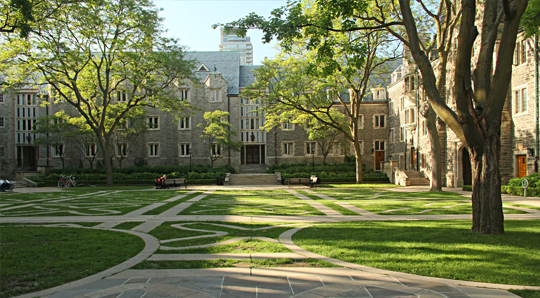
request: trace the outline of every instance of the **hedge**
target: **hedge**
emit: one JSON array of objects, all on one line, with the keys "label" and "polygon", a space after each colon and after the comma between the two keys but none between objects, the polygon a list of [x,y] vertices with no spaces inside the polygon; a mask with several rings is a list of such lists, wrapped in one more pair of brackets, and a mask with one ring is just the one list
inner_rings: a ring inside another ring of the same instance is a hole
[{"label": "hedge", "polygon": [[[190,172],[199,173],[225,172],[230,173],[235,173],[234,167],[225,166],[212,168],[212,166],[208,164],[197,164],[191,166],[187,165],[177,166],[157,166],[153,167],[145,166],[133,167],[117,168],[113,168],[113,173],[127,174],[142,173],[166,174],[175,173],[181,173],[186,174]],[[88,168],[67,168],[65,169],[51,169],[49,174],[68,175],[95,174],[105,174],[105,168],[96,168],[92,169]]]},{"label": "hedge", "polygon": [[[516,186],[505,185],[501,186],[501,193],[519,196],[524,196],[524,190],[522,186]],[[527,196],[534,197],[540,197],[540,187],[528,187],[527,190]],[[472,191],[472,186],[468,185],[465,185],[461,188],[465,191]]]},{"label": "hedge", "polygon": [[[121,181],[115,181],[115,185],[145,185],[152,186],[156,185],[154,180],[139,181],[141,180],[125,180]],[[216,184],[217,180],[215,179],[191,179],[187,180],[187,185],[203,185]],[[89,180],[83,181],[78,182],[78,185],[106,185],[106,180]],[[56,186],[58,181],[59,180],[46,180],[38,183],[38,187],[49,186]]]}]

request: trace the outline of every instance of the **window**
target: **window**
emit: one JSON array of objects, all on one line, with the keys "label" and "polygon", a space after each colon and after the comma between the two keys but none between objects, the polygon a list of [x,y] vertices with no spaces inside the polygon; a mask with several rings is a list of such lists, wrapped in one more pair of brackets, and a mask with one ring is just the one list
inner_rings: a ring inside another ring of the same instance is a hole
[{"label": "window", "polygon": [[405,99],[406,98],[402,97],[400,99],[400,105],[399,109],[401,112],[404,108],[405,103]]},{"label": "window", "polygon": [[5,147],[0,147],[0,157],[4,157],[5,155]]},{"label": "window", "polygon": [[385,116],[383,115],[375,115],[374,118],[374,127],[377,128],[384,128],[385,126]]},{"label": "window", "polygon": [[117,102],[127,102],[128,100],[128,96],[126,91],[117,91]]},{"label": "window", "polygon": [[159,155],[159,143],[150,143],[152,144],[148,144],[148,156],[151,157],[158,157]]},{"label": "window", "polygon": [[180,89],[180,93],[179,97],[180,101],[189,101],[189,89]]},{"label": "window", "polygon": [[372,88],[373,98],[375,100],[385,100],[386,98],[386,88],[374,88],[373,90]]},{"label": "window", "polygon": [[127,144],[117,144],[116,153],[118,157],[127,157]]},{"label": "window", "polygon": [[527,88],[521,88],[523,89],[514,90],[514,114],[523,113],[527,112],[528,108],[528,99]]},{"label": "window", "polygon": [[0,117],[0,127],[4,127],[4,117]]},{"label": "window", "polygon": [[400,141],[405,141],[406,139],[406,129],[403,127],[401,127],[400,130]]},{"label": "window", "polygon": [[375,141],[375,147],[374,147],[376,151],[384,151],[385,149],[385,141]]},{"label": "window", "polygon": [[285,130],[294,130],[294,124],[288,121],[283,123],[282,124],[282,129]]},{"label": "window", "polygon": [[95,157],[97,152],[97,145],[95,144],[91,144],[86,147],[85,154],[86,157]]},{"label": "window", "polygon": [[340,155],[341,153],[341,151],[340,144],[334,143],[329,153],[329,154],[334,155]]},{"label": "window", "polygon": [[179,129],[182,130],[189,130],[190,128],[190,117],[181,117],[179,120]]},{"label": "window", "polygon": [[190,144],[188,143],[184,144],[179,144],[179,156],[182,157],[189,156],[191,152],[190,151]]},{"label": "window", "polygon": [[4,103],[4,94],[1,94],[0,92],[0,103]]},{"label": "window", "polygon": [[210,92],[210,102],[221,102],[221,89],[211,89]]},{"label": "window", "polygon": [[53,147],[53,156],[55,157],[59,157],[63,156],[65,151],[64,150],[64,145],[62,144],[58,145]]},{"label": "window", "polygon": [[214,156],[221,156],[221,153],[222,149],[220,145],[216,144],[211,144],[211,155]]},{"label": "window", "polygon": [[306,154],[311,155],[315,155],[316,153],[316,142],[306,142],[305,145],[306,150]]},{"label": "window", "polygon": [[363,129],[364,127],[364,115],[359,115],[358,126],[359,129]]},{"label": "window", "polygon": [[414,124],[415,122],[415,112],[414,108],[410,108],[405,110],[404,117],[405,118],[404,121],[405,124]]},{"label": "window", "polygon": [[525,40],[521,40],[523,41],[518,41],[515,48],[514,57],[514,65],[518,66],[527,62],[527,44]]},{"label": "window", "polygon": [[151,129],[159,129],[159,117],[149,117],[148,120],[148,128]]},{"label": "window", "polygon": [[283,143],[283,155],[294,155],[294,143],[292,142],[287,142]]},{"label": "window", "polygon": [[426,136],[428,133],[427,126],[427,122],[428,121],[424,120],[422,122],[422,136]]}]

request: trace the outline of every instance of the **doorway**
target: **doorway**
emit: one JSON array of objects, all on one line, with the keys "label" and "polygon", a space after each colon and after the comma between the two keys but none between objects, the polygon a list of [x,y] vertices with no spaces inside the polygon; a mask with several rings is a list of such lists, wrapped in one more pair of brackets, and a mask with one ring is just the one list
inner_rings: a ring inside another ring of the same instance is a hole
[{"label": "doorway", "polygon": [[375,170],[381,170],[381,165],[379,164],[385,160],[385,151],[375,151]]},{"label": "doorway", "polygon": [[527,159],[526,155],[517,155],[518,173],[517,177],[523,177],[527,176]]},{"label": "doorway", "polygon": [[21,166],[22,170],[30,171],[34,171],[37,170],[37,165],[38,155],[37,157],[38,150],[36,150],[36,147],[32,146],[18,146],[17,149],[17,161],[20,168]]},{"label": "doorway", "polygon": [[247,146],[246,147],[246,164],[259,164],[260,162],[260,146],[258,145],[249,145]]},{"label": "doorway", "polygon": [[472,185],[472,169],[470,161],[470,156],[468,151],[465,147],[462,150],[462,169],[463,181],[463,185]]},{"label": "doorway", "polygon": [[416,159],[415,148],[413,147],[412,146],[410,152],[411,160],[411,164],[410,168],[411,170],[416,169]]}]

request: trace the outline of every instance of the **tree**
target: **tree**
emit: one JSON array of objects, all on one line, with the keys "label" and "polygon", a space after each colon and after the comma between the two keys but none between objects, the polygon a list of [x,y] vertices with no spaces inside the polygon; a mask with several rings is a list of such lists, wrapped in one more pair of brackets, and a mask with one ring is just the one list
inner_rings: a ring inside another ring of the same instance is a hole
[{"label": "tree", "polygon": [[35,143],[37,146],[43,145],[54,150],[55,156],[57,156],[61,159],[62,167],[63,169],[65,166],[65,160],[64,160],[66,149],[66,141],[70,138],[66,137],[70,130],[71,125],[67,120],[70,118],[61,111],[53,115],[41,117],[34,123],[33,131],[36,136]]},{"label": "tree", "polygon": [[[280,43],[283,49],[282,55],[273,60],[264,61],[263,66],[256,70],[256,82],[244,91],[247,96],[261,99],[265,104],[268,112],[265,128],[269,129],[292,119],[297,119],[303,115],[308,115],[323,124],[339,131],[352,143],[356,159],[356,182],[362,184],[363,178],[361,134],[362,116],[360,108],[363,100],[374,85],[370,83],[388,68],[388,62],[396,59],[395,49],[391,48],[393,41],[384,30],[349,32],[331,32],[320,29],[307,28],[306,30],[282,39]],[[319,6],[299,7],[315,19],[323,13]],[[363,21],[361,25],[368,25],[370,21]],[[263,90],[269,90],[268,94],[264,94]],[[338,109],[342,113],[335,113]]]},{"label": "tree", "polygon": [[230,113],[221,110],[217,110],[213,112],[205,112],[204,117],[206,123],[200,123],[198,126],[203,128],[203,133],[200,137],[204,139],[208,146],[208,153],[210,157],[212,167],[214,166],[214,162],[224,155],[224,153],[231,150],[235,151],[239,151],[244,144],[240,141],[235,141],[230,139],[236,135],[236,131],[230,130],[231,124],[227,119]]},{"label": "tree", "polygon": [[[326,165],[326,161],[329,154],[335,149],[340,150],[342,145],[345,145],[343,134],[340,130],[338,130],[333,127],[325,125],[313,117],[309,117],[305,122],[308,129],[308,138],[313,141],[315,141],[318,147],[320,152],[323,156],[323,165]],[[344,114],[336,110],[330,114],[336,115],[332,117],[340,117],[340,115],[345,118]],[[314,155],[314,149],[312,153]],[[302,121],[301,117],[299,120]]]},{"label": "tree", "polygon": [[[77,109],[95,135],[97,144],[102,154],[108,186],[113,184],[111,157],[111,145],[114,133],[125,116],[133,109],[146,106],[154,106],[175,114],[188,107],[187,103],[179,101],[175,84],[180,80],[192,77],[193,62],[184,59],[184,48],[178,45],[176,40],[161,37],[161,19],[158,15],[158,11],[149,0],[90,0],[82,2],[66,4],[56,11],[48,21],[36,25],[37,34],[33,35],[26,41],[11,35],[3,42],[2,47],[6,49],[17,49],[18,53],[10,55],[7,61],[16,63],[27,70],[27,74],[39,74],[35,78],[49,84],[56,95],[56,101],[61,100]],[[119,92],[125,94],[119,101],[116,96]],[[114,108],[115,114],[109,112]]]},{"label": "tree", "polygon": [[67,122],[69,125],[68,131],[64,135],[66,138],[74,141],[74,144],[79,150],[83,159],[88,161],[90,168],[93,169],[94,167],[94,162],[98,154],[97,139],[95,134],[87,123],[83,117],[72,117],[67,119]]},{"label": "tree", "polygon": [[148,131],[148,124],[146,121],[146,111],[141,108],[137,109],[134,109],[120,122],[118,127],[113,133],[111,145],[111,151],[115,153],[113,155],[117,160],[121,169],[122,167],[122,162],[128,155],[131,148],[138,138]]},{"label": "tree", "polygon": [[[525,11],[529,1],[483,1],[477,5],[476,1],[461,0],[462,13],[458,30],[459,34],[455,60],[454,91],[456,111],[451,109],[437,87],[437,81],[433,65],[429,59],[430,54],[422,44],[422,20],[426,15],[415,15],[408,0],[396,0],[363,2],[359,1],[324,1],[320,0],[316,2],[328,12],[321,19],[313,20],[303,15],[295,3],[273,11],[274,18],[267,20],[254,14],[229,25],[245,28],[261,28],[265,33],[265,39],[270,40],[274,35],[279,39],[288,39],[300,35],[301,28],[312,28],[316,31],[321,30],[345,32],[385,29],[391,31],[405,29],[404,33],[394,32],[394,36],[405,36],[412,56],[419,68],[428,100],[437,116],[444,122],[469,149],[473,171],[473,232],[487,234],[502,234],[504,230],[499,170],[501,117],[511,76],[513,54],[521,17]],[[380,6],[378,17],[369,13],[369,4],[385,3],[387,9],[394,17],[389,19]],[[472,66],[472,52],[477,36],[481,38],[477,44],[479,48],[476,66]],[[327,19],[340,17],[345,27],[335,28]],[[376,25],[356,26],[356,18],[371,20]],[[496,62],[493,55],[500,31],[501,42],[497,48]],[[451,1],[445,0],[445,5]]]},{"label": "tree", "polygon": [[46,21],[49,18],[64,4],[68,2],[79,2],[75,0],[55,0],[51,1],[39,0],[0,0],[0,32],[9,34],[14,33],[18,33],[20,37],[26,38],[38,23]]},{"label": "tree", "polygon": [[540,33],[540,0],[529,0],[529,3],[527,9],[522,17],[522,25],[525,29],[527,37],[529,37]]}]

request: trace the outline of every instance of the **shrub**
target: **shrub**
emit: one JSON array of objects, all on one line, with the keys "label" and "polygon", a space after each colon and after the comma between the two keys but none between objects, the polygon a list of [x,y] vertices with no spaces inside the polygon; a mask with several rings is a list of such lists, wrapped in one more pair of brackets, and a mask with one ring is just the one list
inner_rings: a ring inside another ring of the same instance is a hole
[{"label": "shrub", "polygon": [[462,188],[462,190],[467,191],[472,191],[472,186],[470,185],[463,185]]}]

